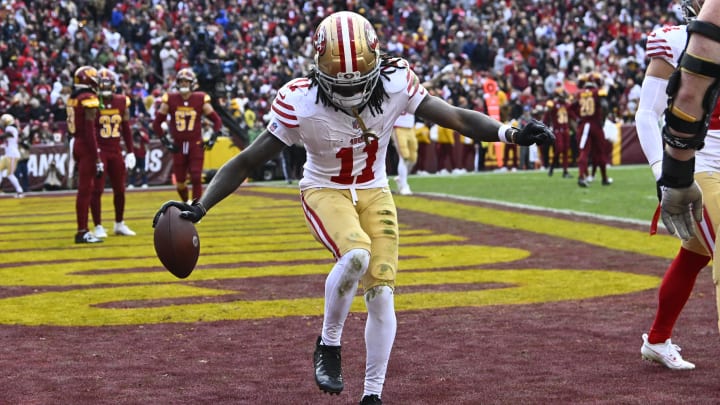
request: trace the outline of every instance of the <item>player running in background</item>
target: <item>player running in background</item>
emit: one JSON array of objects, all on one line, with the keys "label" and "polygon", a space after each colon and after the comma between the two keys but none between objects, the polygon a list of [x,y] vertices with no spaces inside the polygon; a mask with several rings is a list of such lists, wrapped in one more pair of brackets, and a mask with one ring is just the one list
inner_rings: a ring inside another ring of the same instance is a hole
[{"label": "player running in background", "polygon": [[[658,292],[658,304],[655,318],[649,333],[642,335],[641,354],[643,358],[654,361],[674,370],[687,370],[696,368],[694,364],[683,359],[679,352],[680,348],[670,340],[674,326],[693,289],[698,274],[709,262],[713,254],[714,232],[720,222],[720,208],[717,203],[719,188],[717,181],[713,181],[720,173],[720,108],[716,105],[710,123],[704,148],[697,153],[695,164],[695,177],[705,196],[705,227],[691,239],[682,241],[680,250],[666,271]],[[662,173],[663,143],[659,120],[667,106],[666,93],[669,78],[678,65],[687,40],[687,25],[661,27],[655,30],[647,37],[646,54],[650,61],[645,73],[636,119],[637,130],[642,149],[649,163],[656,181],[660,181]],[[682,0],[682,9],[686,23],[694,20],[701,6],[700,2]],[[662,197],[658,188],[658,199]]]},{"label": "player running in background", "polygon": [[10,114],[3,114],[0,118],[0,145],[4,146],[4,156],[1,157],[0,168],[0,183],[2,183],[3,174],[6,170],[8,179],[16,191],[15,198],[23,198],[23,189],[14,173],[21,156],[19,148],[19,133],[18,129],[15,125],[15,118]]},{"label": "player running in background", "polygon": [[[220,117],[213,109],[209,95],[201,91],[195,91],[197,84],[195,73],[189,67],[179,70],[174,84],[177,90],[164,94],[152,125],[154,131],[173,154],[173,174],[175,175],[177,192],[183,201],[189,201],[189,193],[187,189],[186,180],[189,172],[193,199],[198,200],[202,194],[202,172],[204,160],[204,151],[213,147],[222,127],[222,122]],[[204,115],[213,121],[213,134],[205,144],[202,137],[202,119]],[[164,133],[163,124],[169,115],[169,135]]]},{"label": "player running in background", "polygon": [[96,69],[90,66],[82,66],[75,70],[73,81],[73,88],[67,104],[67,128],[69,137],[73,137],[72,155],[77,164],[78,188],[76,198],[76,210],[77,232],[75,236],[75,243],[98,243],[103,241],[91,233],[88,228],[88,213],[95,180],[104,177],[104,165],[100,157],[96,133],[96,123],[99,105],[97,94],[98,84],[98,73]]},{"label": "player running in background", "polygon": [[[116,78],[114,73],[108,69],[104,68],[98,71],[99,103],[99,112],[97,126],[97,141],[100,151],[100,156],[113,190],[114,214],[115,221],[113,231],[115,235],[133,236],[137,234],[124,223],[125,197],[125,187],[127,168],[134,168],[136,161],[133,149],[133,144],[129,121],[130,117],[129,110],[130,98],[121,94],[115,94],[115,88]],[[95,225],[94,232],[95,237],[102,238],[107,237],[107,233],[102,224],[101,217],[102,213],[101,206],[102,195],[105,187],[105,176],[95,179],[90,206],[93,221]],[[128,152],[124,160],[122,154],[121,137]]]},{"label": "player running in background", "polygon": [[478,141],[512,142],[525,145],[553,142],[555,137],[542,123],[535,121],[520,130],[503,124],[482,113],[451,106],[440,98],[428,94],[405,59],[381,55],[378,38],[371,23],[359,14],[345,11],[331,14],[320,23],[314,33],[315,67],[306,77],[291,80],[280,89],[272,104],[269,122],[265,130],[252,144],[221,167],[200,199],[191,204],[175,201],[168,202],[161,207],[155,219],[170,206],[179,207],[183,218],[197,223],[216,204],[237,190],[247,176],[288,145],[302,141],[306,148],[307,158],[303,177],[299,183],[302,205],[307,223],[315,238],[332,253],[336,261],[325,281],[325,301],[322,330],[315,343],[314,368],[316,385],[324,392],[339,394],[344,388],[341,361],[341,344],[344,325],[360,281],[364,290],[364,301],[368,312],[365,328],[366,357],[365,380],[361,404],[380,404],[388,364],[397,326],[394,307],[394,290],[398,259],[399,228],[396,207],[388,186],[385,163],[393,123],[404,112],[459,132]]},{"label": "player running in background", "polygon": [[418,153],[418,141],[415,134],[415,120],[413,114],[406,113],[402,113],[395,122],[393,126],[393,139],[398,155],[397,176],[395,180],[398,187],[398,193],[401,195],[412,195],[407,179],[417,161]]}]

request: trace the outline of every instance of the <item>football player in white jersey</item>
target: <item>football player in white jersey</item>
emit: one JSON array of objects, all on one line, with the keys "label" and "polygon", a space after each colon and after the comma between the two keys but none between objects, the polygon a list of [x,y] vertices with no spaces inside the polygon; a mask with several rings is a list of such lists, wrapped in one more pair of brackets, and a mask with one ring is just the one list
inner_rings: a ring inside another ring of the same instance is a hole
[{"label": "football player in white jersey", "polygon": [[[713,254],[715,242],[714,232],[720,221],[720,208],[716,202],[708,204],[707,198],[717,200],[720,192],[720,183],[714,180],[720,173],[720,107],[716,107],[712,114],[704,148],[697,152],[695,164],[695,178],[706,197],[704,221],[700,223],[695,237],[682,242],[679,252],[666,271],[658,292],[658,305],[656,315],[649,333],[642,336],[641,356],[645,359],[657,362],[671,369],[680,370],[694,369],[695,365],[683,359],[679,352],[679,347],[671,342],[671,336],[674,325],[690,295],[698,274],[709,262]],[[648,36],[645,55],[650,59],[642,86],[639,106],[636,116],[636,126],[641,145],[658,184],[662,175],[663,140],[659,124],[659,120],[667,106],[666,90],[670,76],[677,67],[687,40],[687,25],[659,27]],[[687,23],[695,18],[702,4],[694,0],[682,0],[682,8]],[[653,225],[653,232],[658,216],[656,215]],[[662,197],[658,186],[658,199]]]},{"label": "football player in white jersey", "polygon": [[385,162],[394,122],[404,112],[455,130],[478,141],[517,143],[522,145],[553,143],[554,135],[544,124],[535,121],[520,129],[504,125],[484,114],[451,106],[440,98],[430,96],[404,59],[381,55],[378,39],[372,24],[359,14],[344,11],[331,14],[318,25],[313,38],[315,52],[314,67],[307,77],[292,80],[281,88],[271,106],[272,112],[266,129],[250,146],[225,164],[212,180],[203,196],[189,205],[178,201],[169,201],[161,207],[155,218],[171,205],[180,208],[182,218],[198,222],[210,208],[235,191],[252,171],[280,152],[285,146],[303,142],[307,152],[303,178],[299,182],[302,205],[307,223],[315,238],[333,254],[336,260],[325,282],[325,309],[321,333],[315,344],[314,362],[316,383],[322,391],[338,395],[344,387],[341,365],[341,340],[343,327],[358,286],[361,281],[368,314],[365,328],[366,368],[362,404],[380,403],[389,358],[397,327],[393,294],[398,261],[399,230],[396,209],[388,184]]},{"label": "football player in white jersey", "polygon": [[413,114],[403,113],[396,120],[393,127],[393,138],[398,157],[397,174],[395,181],[398,187],[398,193],[401,195],[411,195],[412,193],[408,183],[408,176],[417,161],[417,156],[418,144],[415,132],[415,120]]},{"label": "football player in white jersey", "polygon": [[20,158],[20,152],[18,144],[19,140],[19,132],[15,124],[15,118],[10,114],[3,114],[0,118],[0,145],[4,146],[5,151],[4,156],[0,157],[0,184],[5,172],[8,179],[16,191],[15,198],[23,198],[23,190],[17,178],[14,173]]}]

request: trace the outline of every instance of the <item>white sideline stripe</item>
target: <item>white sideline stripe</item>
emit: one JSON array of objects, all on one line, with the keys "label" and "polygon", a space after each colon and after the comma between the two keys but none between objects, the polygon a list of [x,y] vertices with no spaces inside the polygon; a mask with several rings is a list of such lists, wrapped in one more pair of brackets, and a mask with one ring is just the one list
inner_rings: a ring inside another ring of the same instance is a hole
[{"label": "white sideline stripe", "polygon": [[[440,197],[464,201],[482,202],[507,207],[518,208],[540,212],[547,212],[584,217],[609,221],[613,221],[632,224],[650,226],[651,221],[644,221],[633,219],[595,214],[585,212],[562,209],[556,209],[544,207],[521,204],[482,198],[462,196],[453,195],[441,193],[422,193],[414,193],[420,196],[424,195]],[[663,224],[659,223],[658,227],[665,229]]]}]

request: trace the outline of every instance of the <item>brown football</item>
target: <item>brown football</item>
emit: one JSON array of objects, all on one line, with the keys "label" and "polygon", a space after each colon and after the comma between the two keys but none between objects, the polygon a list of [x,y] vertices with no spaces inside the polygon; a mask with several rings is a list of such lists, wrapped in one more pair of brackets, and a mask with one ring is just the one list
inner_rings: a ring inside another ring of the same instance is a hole
[{"label": "brown football", "polygon": [[193,270],[198,260],[200,249],[200,243],[198,234],[194,224],[190,221],[180,218],[180,209],[170,205],[158,219],[154,231],[154,245],[156,253],[165,268],[177,277],[182,279],[188,277]]}]

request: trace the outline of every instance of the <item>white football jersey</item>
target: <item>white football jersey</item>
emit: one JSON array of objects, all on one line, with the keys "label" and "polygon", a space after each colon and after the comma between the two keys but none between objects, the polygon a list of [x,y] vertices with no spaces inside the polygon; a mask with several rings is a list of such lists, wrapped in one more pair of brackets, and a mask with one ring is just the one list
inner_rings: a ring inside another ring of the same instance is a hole
[{"label": "white football jersey", "polygon": [[5,139],[5,156],[12,158],[20,158],[19,146],[18,145],[19,133],[17,128],[13,126],[8,126],[3,130],[7,133],[13,134]]},{"label": "white football jersey", "polygon": [[267,130],[287,145],[303,143],[307,154],[303,177],[299,184],[301,190],[319,187],[341,189],[362,189],[388,187],[385,162],[394,122],[404,112],[413,114],[420,103],[428,94],[405,60],[399,59],[397,63],[403,68],[392,66],[383,67],[380,78],[387,95],[382,104],[382,114],[372,115],[368,106],[359,114],[367,129],[375,131],[379,138],[366,144],[360,124],[355,117],[329,106],[324,106],[318,97],[318,86],[310,87],[311,81],[306,78],[293,79],[281,88],[273,102]]},{"label": "white football jersey", "polygon": [[[686,25],[679,26],[668,26],[659,28],[653,31],[648,37],[646,48],[648,58],[660,58],[666,61],[677,69],[680,57],[685,48],[687,37]],[[705,145],[703,149],[696,152],[695,172],[716,171],[720,171],[720,103],[718,103],[712,113],[710,124],[705,141]]]}]

